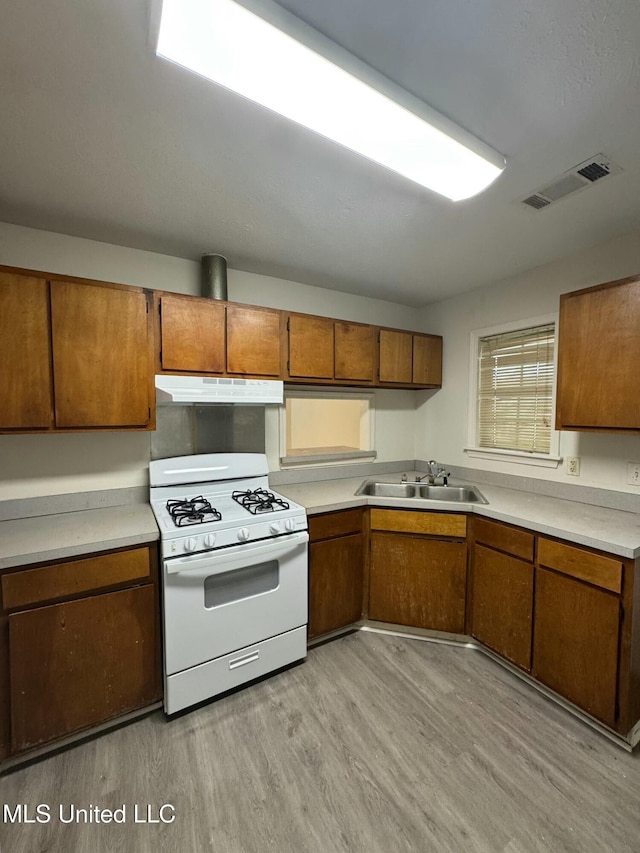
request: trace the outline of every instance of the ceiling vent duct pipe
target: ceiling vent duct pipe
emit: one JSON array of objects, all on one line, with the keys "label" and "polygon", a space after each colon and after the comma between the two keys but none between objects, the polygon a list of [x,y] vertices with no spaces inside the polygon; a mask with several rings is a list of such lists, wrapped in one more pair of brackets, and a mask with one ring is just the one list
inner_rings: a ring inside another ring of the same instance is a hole
[{"label": "ceiling vent duct pipe", "polygon": [[221,255],[212,253],[202,255],[201,266],[201,295],[208,298],[225,301],[227,300],[227,259]]}]

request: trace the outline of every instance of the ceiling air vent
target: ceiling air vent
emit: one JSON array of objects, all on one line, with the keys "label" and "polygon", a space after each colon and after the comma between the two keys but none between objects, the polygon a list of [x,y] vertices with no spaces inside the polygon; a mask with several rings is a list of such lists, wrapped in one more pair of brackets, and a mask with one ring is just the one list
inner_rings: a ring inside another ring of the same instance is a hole
[{"label": "ceiling air vent", "polygon": [[598,154],[563,174],[550,184],[523,200],[522,203],[537,210],[546,207],[560,199],[579,191],[608,176],[619,173],[623,170],[603,154]]},{"label": "ceiling air vent", "polygon": [[543,195],[535,194],[523,200],[523,203],[535,209],[540,209],[547,206],[551,204],[551,200],[542,196]]}]

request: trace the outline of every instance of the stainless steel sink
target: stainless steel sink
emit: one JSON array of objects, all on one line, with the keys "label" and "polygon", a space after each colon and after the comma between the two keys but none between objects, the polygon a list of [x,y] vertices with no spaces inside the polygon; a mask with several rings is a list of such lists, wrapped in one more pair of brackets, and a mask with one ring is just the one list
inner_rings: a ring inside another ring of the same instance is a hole
[{"label": "stainless steel sink", "polygon": [[463,502],[475,502],[487,504],[488,502],[475,486],[441,486],[418,484],[418,497],[428,500],[433,500]]},{"label": "stainless steel sink", "polygon": [[354,494],[388,498],[415,499],[422,501],[473,503],[489,503],[475,486],[438,486],[421,483],[388,483],[376,481],[364,481]]},{"label": "stainless steel sink", "polygon": [[418,497],[418,490],[421,484],[401,483],[365,482],[356,490],[356,495],[362,494],[380,497],[405,498],[413,498]]}]

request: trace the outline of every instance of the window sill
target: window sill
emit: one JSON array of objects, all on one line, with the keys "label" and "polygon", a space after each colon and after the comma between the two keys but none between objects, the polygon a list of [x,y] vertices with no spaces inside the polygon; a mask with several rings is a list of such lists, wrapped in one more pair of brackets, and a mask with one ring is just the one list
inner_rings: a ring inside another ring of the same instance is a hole
[{"label": "window sill", "polygon": [[376,451],[358,451],[327,453],[309,454],[281,457],[281,466],[286,467],[290,466],[313,465],[341,462],[352,460],[361,461],[367,460],[374,461],[377,455]]},{"label": "window sill", "polygon": [[497,461],[510,462],[534,466],[550,468],[557,468],[562,460],[561,456],[493,448],[465,447],[464,451],[470,458],[486,459],[492,461]]}]

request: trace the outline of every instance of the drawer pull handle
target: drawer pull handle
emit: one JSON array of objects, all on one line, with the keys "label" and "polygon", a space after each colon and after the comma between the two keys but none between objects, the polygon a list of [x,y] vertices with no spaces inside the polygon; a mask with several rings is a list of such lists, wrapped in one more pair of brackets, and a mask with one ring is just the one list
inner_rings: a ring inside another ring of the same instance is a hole
[{"label": "drawer pull handle", "polygon": [[259,659],[259,650],[248,654],[229,662],[229,671],[239,667],[246,665]]}]

